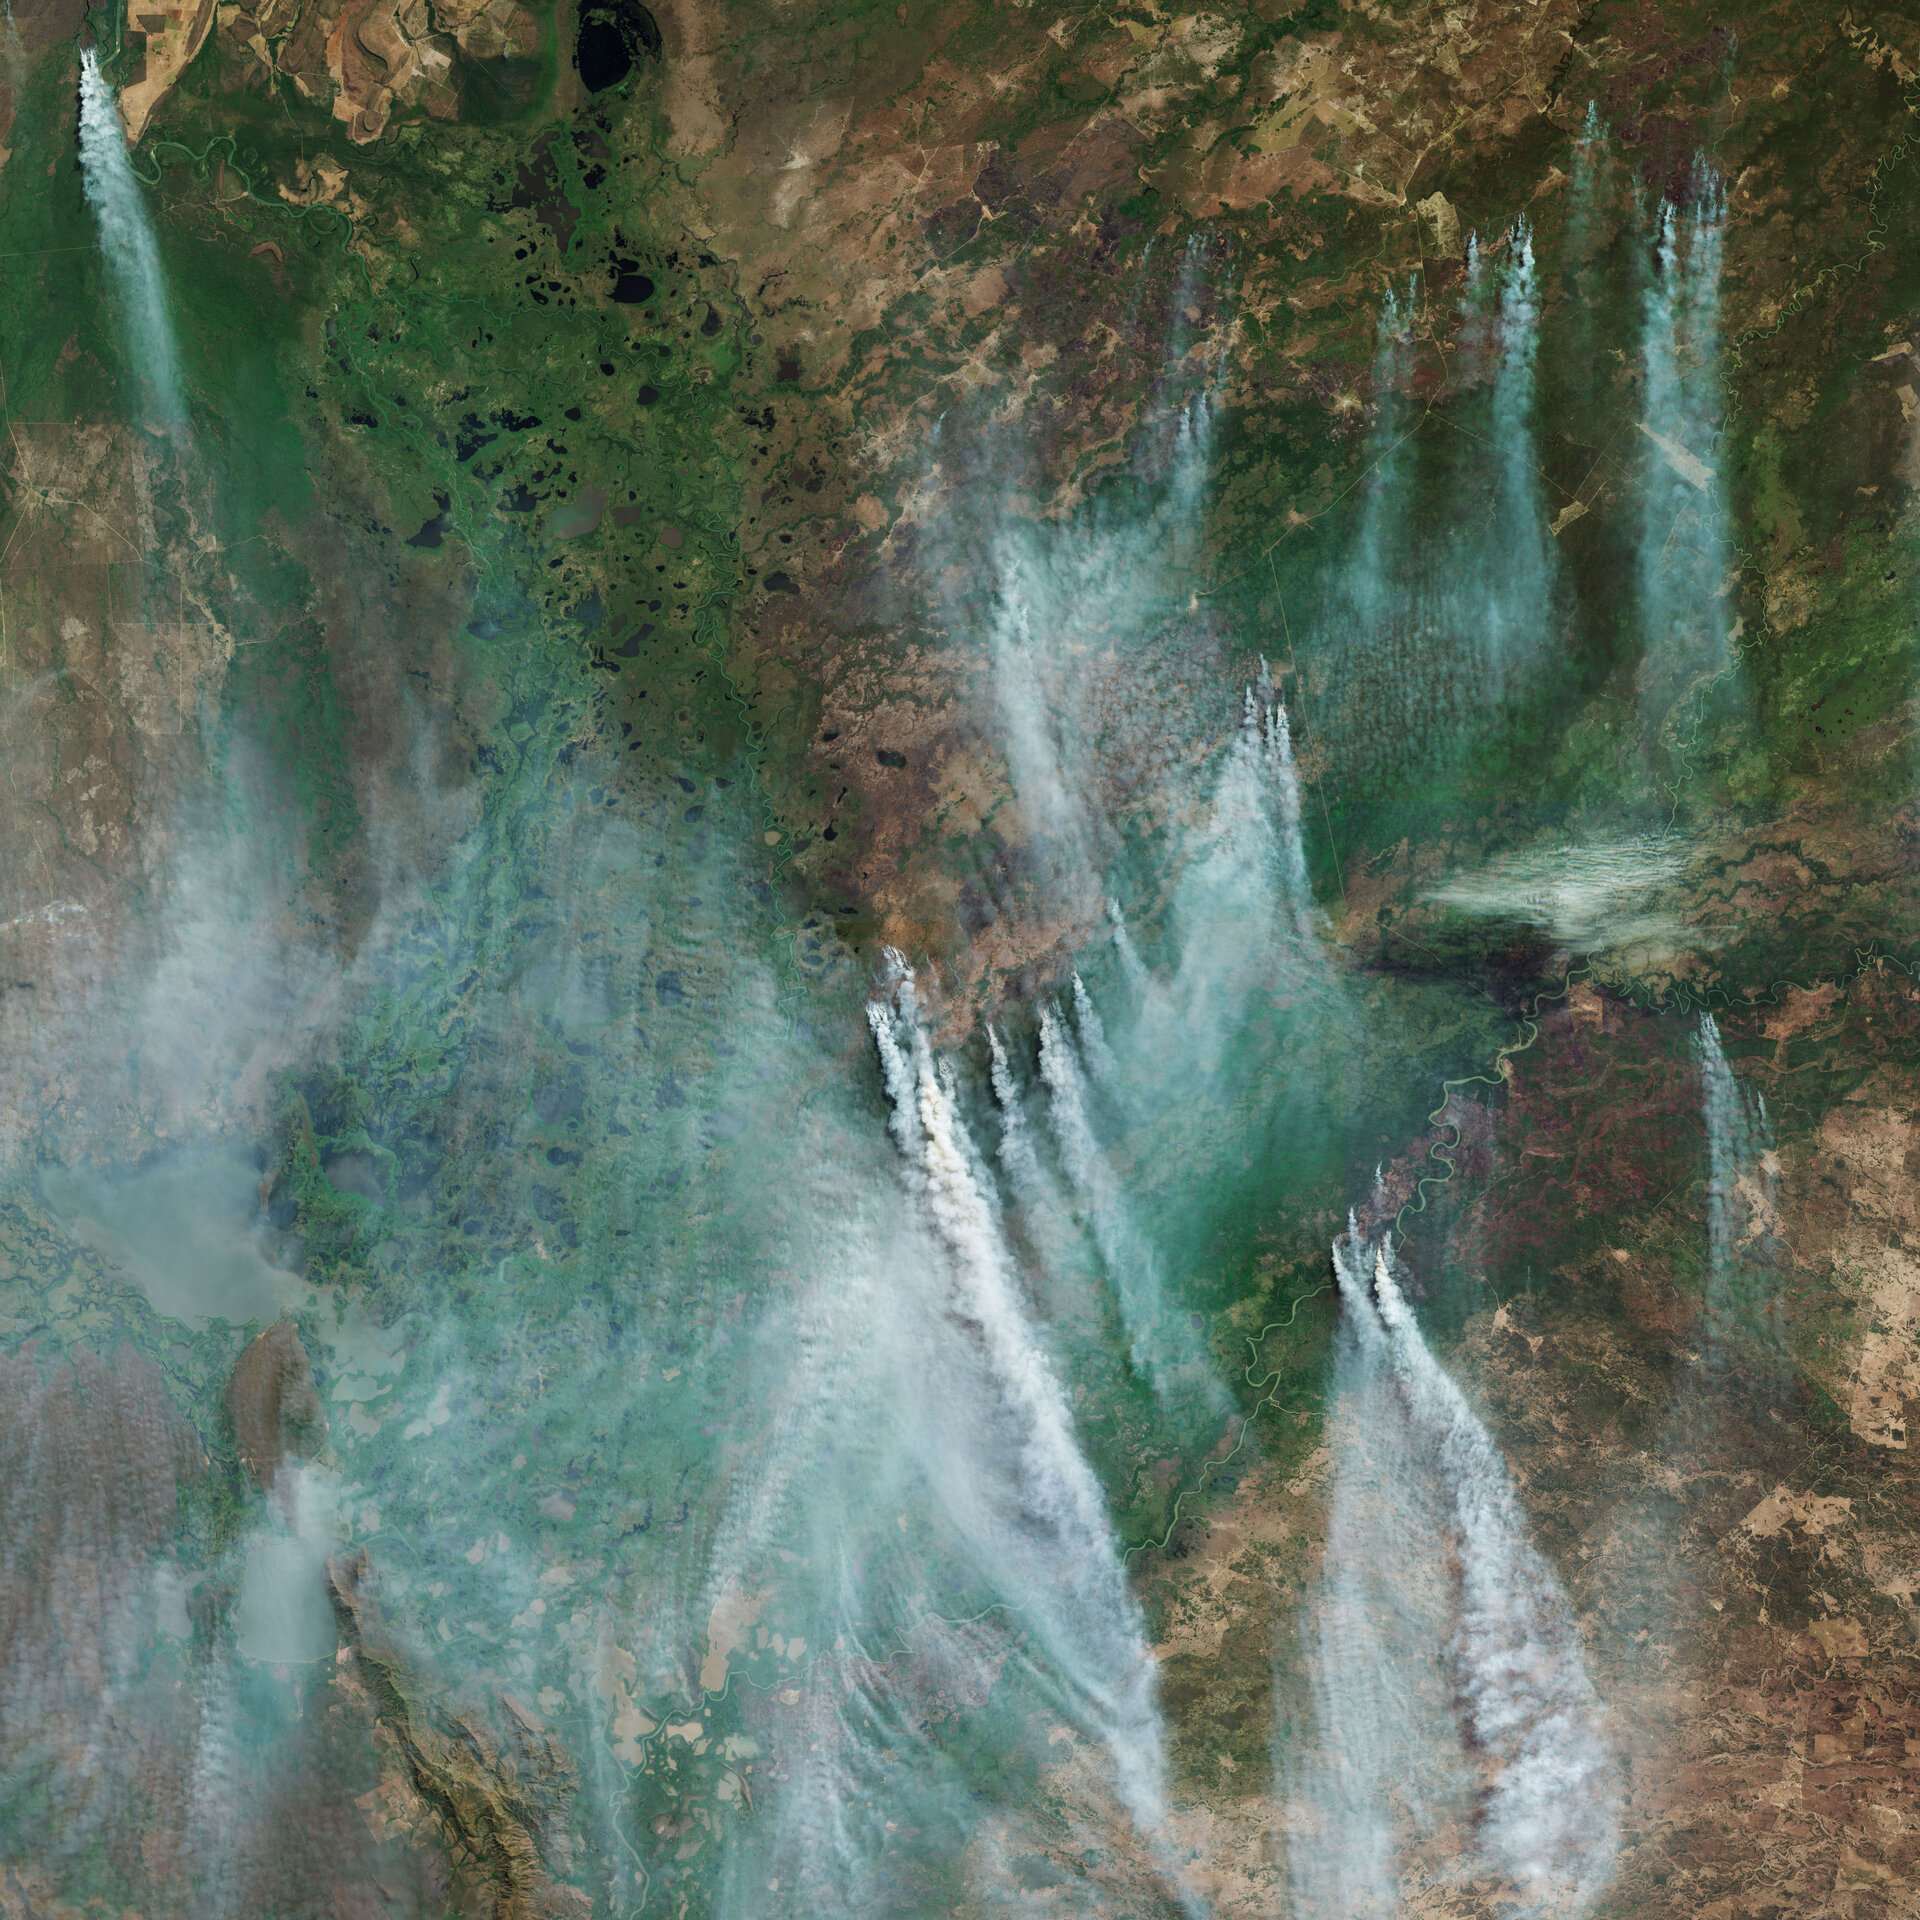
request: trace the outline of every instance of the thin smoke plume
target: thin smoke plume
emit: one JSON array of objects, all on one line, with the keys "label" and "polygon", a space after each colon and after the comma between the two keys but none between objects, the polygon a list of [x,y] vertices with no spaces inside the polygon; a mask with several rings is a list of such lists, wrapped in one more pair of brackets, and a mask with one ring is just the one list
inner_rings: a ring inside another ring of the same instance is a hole
[{"label": "thin smoke plume", "polygon": [[1725,1056],[1717,1023],[1703,1012],[1694,1038],[1701,1066],[1703,1119],[1708,1151],[1708,1205],[1710,1265],[1707,1307],[1708,1333],[1719,1359],[1740,1348],[1765,1370],[1784,1362],[1788,1348],[1783,1298],[1763,1265],[1764,1244],[1777,1224],[1773,1139],[1763,1098],[1740,1084]]},{"label": "thin smoke plume", "polygon": [[[1435,1359],[1402,1292],[1387,1243],[1368,1242],[1352,1222],[1332,1254],[1346,1322],[1336,1384],[1367,1422],[1334,1427],[1358,1453],[1347,1472],[1336,1469],[1336,1510],[1329,1540],[1318,1707],[1325,1764],[1299,1786],[1310,1816],[1294,1850],[1293,1882],[1304,1912],[1329,1915],[1395,1911],[1407,1849],[1452,1858],[1455,1872],[1499,1876],[1523,1913],[1582,1913],[1607,1885],[1618,1849],[1619,1779],[1563,1592],[1534,1546],[1499,1452],[1456,1384]],[[1338,1833],[1343,1805],[1361,1816],[1350,1854]],[[1358,1681],[1351,1702],[1340,1684],[1339,1657],[1353,1658]],[[1415,1626],[1411,1643],[1378,1628],[1396,1615]]]},{"label": "thin smoke plume", "polygon": [[1721,667],[1729,654],[1724,594],[1729,552],[1724,496],[1718,482],[1716,446],[1725,406],[1720,384],[1720,287],[1725,209],[1724,190],[1716,177],[1702,168],[1686,208],[1662,197],[1657,208],[1643,299],[1641,356],[1645,398],[1640,586],[1650,670],[1667,679],[1691,666]]},{"label": "thin smoke plume", "polygon": [[890,1124],[913,1190],[943,1249],[953,1308],[976,1331],[985,1363],[1018,1437],[1019,1507],[1057,1594],[1046,1612],[1055,1647],[1112,1759],[1120,1797],[1141,1833],[1152,1836],[1163,1816],[1164,1760],[1154,1666],[1113,1546],[1100,1489],[1078,1445],[1066,1396],[1027,1316],[996,1213],[980,1183],[977,1160],[919,1020],[912,972],[895,954],[892,993],[869,1004],[869,1019],[892,1112]]},{"label": "thin smoke plume", "polygon": [[98,221],[102,249],[118,296],[129,352],[146,383],[160,423],[171,434],[183,429],[186,417],[166,289],[156,238],[129,159],[115,97],[100,70],[97,53],[90,48],[81,55],[79,138],[85,193]]}]

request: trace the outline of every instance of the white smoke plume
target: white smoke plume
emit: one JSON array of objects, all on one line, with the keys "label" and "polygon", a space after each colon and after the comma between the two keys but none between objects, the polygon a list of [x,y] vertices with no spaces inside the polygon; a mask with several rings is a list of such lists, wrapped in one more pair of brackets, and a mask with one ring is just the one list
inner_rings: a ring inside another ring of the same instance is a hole
[{"label": "white smoke plume", "polygon": [[[1264,741],[1278,816],[1278,852],[1284,896],[1296,935],[1305,940],[1314,932],[1314,904],[1306,862],[1297,771],[1293,757],[1290,720],[1284,701],[1275,696],[1269,703],[1265,722]],[[1265,659],[1261,663],[1261,684],[1271,687]]]},{"label": "white smoke plume", "polygon": [[1151,977],[1137,950],[1118,900],[1109,899],[1108,916],[1113,932],[1113,941],[1124,979],[1136,994],[1143,993],[1151,983]]},{"label": "white smoke plume", "polygon": [[1071,979],[1076,1034],[1082,1051],[1095,1079],[1108,1090],[1117,1089],[1120,1079],[1119,1065],[1106,1039],[1104,1024],[1077,968]]},{"label": "white smoke plume", "polygon": [[1703,1121],[1708,1150],[1708,1212],[1711,1261],[1707,1303],[1708,1334],[1720,1354],[1739,1346],[1765,1367],[1784,1361],[1788,1345],[1780,1288],[1771,1284],[1758,1258],[1777,1220],[1773,1139],[1763,1097],[1741,1085],[1726,1058],[1717,1024],[1709,1013],[1701,1014],[1695,1038],[1701,1068]]},{"label": "white smoke plume", "polygon": [[1200,497],[1210,469],[1211,409],[1203,395],[1181,409],[1160,499],[1148,515],[1117,519],[1098,508],[1065,525],[1008,524],[991,542],[988,564],[995,591],[986,615],[1000,736],[1018,805],[1047,871],[1051,906],[1086,924],[1098,920],[1100,896],[1087,894],[1110,849],[1110,819],[1136,789],[1172,766],[1173,747],[1159,716],[1168,704],[1185,704],[1195,648],[1180,635],[1188,620],[1171,601],[1168,587],[1191,565],[1200,529]]},{"label": "white smoke plume", "polygon": [[1001,1138],[997,1154],[1018,1202],[1027,1206],[1037,1205],[1046,1195],[1047,1183],[1025,1114],[1020,1090],[1004,1045],[996,1029],[988,1028],[991,1085],[1001,1118]]},{"label": "white smoke plume", "polygon": [[1492,426],[1497,504],[1494,523],[1498,545],[1482,562],[1489,580],[1487,635],[1496,687],[1521,668],[1542,638],[1557,591],[1556,552],[1549,531],[1534,431],[1535,374],[1540,318],[1536,266],[1530,224],[1522,218],[1513,228],[1501,287],[1498,323],[1500,359],[1493,392]]},{"label": "white smoke plume", "polygon": [[[1352,1224],[1333,1254],[1347,1325],[1336,1383],[1344,1400],[1333,1427],[1349,1455],[1336,1469],[1336,1511],[1329,1539],[1318,1709],[1327,1761],[1303,1796],[1323,1819],[1295,1848],[1294,1882],[1305,1912],[1392,1912],[1399,1898],[1402,1860],[1451,1861],[1455,1871],[1500,1877],[1521,1912],[1562,1915],[1584,1912],[1607,1884],[1618,1848],[1620,1782],[1562,1589],[1532,1542],[1500,1454],[1459,1388],[1433,1356],[1401,1291],[1387,1243],[1368,1243]],[[1361,1817],[1354,1853],[1329,1859],[1330,1818],[1345,1804]],[[1352,1661],[1360,1680],[1351,1703],[1341,1687],[1340,1660]],[[1414,1638],[1381,1630],[1395,1616],[1413,1624]],[[1435,1711],[1443,1673],[1452,1726]],[[1365,1415],[1365,1431],[1353,1432],[1351,1411]]]},{"label": "white smoke plume", "polygon": [[1642,360],[1646,413],[1639,426],[1645,442],[1640,589],[1651,668],[1671,672],[1691,665],[1717,669],[1727,658],[1726,580],[1729,554],[1725,498],[1718,481],[1716,446],[1725,406],[1720,380],[1720,287],[1725,209],[1724,190],[1716,177],[1702,168],[1686,208],[1663,198],[1658,205],[1642,314]]},{"label": "white smoke plume", "polygon": [[[1344,787],[1394,793],[1454,742],[1483,734],[1493,709],[1521,694],[1552,657],[1568,602],[1541,479],[1536,375],[1541,316],[1538,269],[1530,224],[1521,219],[1489,246],[1474,237],[1458,305],[1419,304],[1417,279],[1388,288],[1381,305],[1369,389],[1373,404],[1357,527],[1326,588],[1320,641],[1341,666],[1329,700],[1315,711],[1316,738]],[[1446,380],[1423,409],[1413,393],[1415,317],[1434,332],[1433,353],[1446,368]],[[1430,413],[1454,422],[1457,433],[1422,431]],[[1441,482],[1448,491],[1448,509],[1436,519],[1432,500]]]},{"label": "white smoke plume", "polygon": [[1589,100],[1580,134],[1574,143],[1574,165],[1569,192],[1570,208],[1568,251],[1575,268],[1583,264],[1592,240],[1593,201],[1609,157],[1608,135],[1600,119],[1598,101]]},{"label": "white smoke plume", "polygon": [[1187,860],[1175,891],[1173,915],[1180,956],[1168,993],[1149,1004],[1148,1041],[1157,1060],[1188,1059],[1212,1074],[1241,1043],[1244,1020],[1260,998],[1306,990],[1324,976],[1324,961],[1312,940],[1314,914],[1302,843],[1299,798],[1287,718],[1262,661],[1260,677],[1244,694],[1242,725],[1222,759],[1211,806],[1190,840]]},{"label": "white smoke plume", "polygon": [[1369,465],[1364,479],[1361,521],[1343,585],[1355,610],[1373,621],[1385,613],[1390,595],[1390,550],[1399,544],[1407,473],[1413,462],[1409,436],[1413,422],[1409,398],[1413,359],[1413,317],[1419,290],[1418,275],[1410,277],[1404,289],[1387,287],[1378,319],[1370,385],[1375,398],[1375,414],[1369,438]]},{"label": "white smoke plume", "polygon": [[1025,1547],[993,1542],[994,1557],[1014,1555],[1034,1583],[1027,1606],[1082,1711],[1109,1749],[1121,1801],[1144,1836],[1154,1835],[1163,1812],[1164,1761],[1154,1665],[1113,1544],[1100,1489],[1078,1445],[1065,1394],[1028,1318],[996,1212],[979,1179],[977,1158],[940,1073],[918,1014],[912,971],[894,954],[892,992],[869,1004],[869,1018],[892,1111],[890,1123],[916,1202],[924,1210],[940,1248],[950,1311],[971,1329],[1014,1436],[1018,1482],[1013,1498]]},{"label": "white smoke plume", "polygon": [[129,160],[114,93],[101,73],[96,52],[89,48],[81,54],[79,141],[86,196],[99,224],[102,248],[122,307],[122,320],[132,358],[146,381],[159,424],[170,434],[183,430],[186,417],[165,283],[154,232]]},{"label": "white smoke plume", "polygon": [[1117,1293],[1136,1367],[1158,1383],[1164,1381],[1168,1363],[1162,1349],[1163,1290],[1157,1253],[1134,1229],[1121,1185],[1095,1134],[1088,1110],[1089,1088],[1070,1034],[1050,1006],[1041,1008],[1039,1059],[1041,1076],[1048,1090],[1051,1128],[1061,1164],[1083,1208],[1087,1224]]},{"label": "white smoke plume", "polygon": [[[1106,904],[1129,1001],[1116,1015],[1115,1040],[1083,977],[1072,974],[1073,1020],[1046,1006],[1039,1015],[1039,1064],[1056,1158],[1118,1299],[1135,1364],[1165,1400],[1190,1397],[1201,1418],[1216,1418],[1228,1409],[1226,1394],[1183,1318],[1167,1313],[1163,1252],[1143,1218],[1143,1200],[1120,1159],[1122,1138],[1135,1154],[1170,1107],[1201,1105],[1201,1127],[1233,1108],[1228,1089],[1256,1057],[1247,1031],[1269,1008],[1319,989],[1326,975],[1302,839],[1301,810],[1287,715],[1263,659],[1257,681],[1244,691],[1242,724],[1217,762],[1212,793],[1184,824],[1176,847],[1181,863],[1170,906],[1175,963],[1164,981],[1142,963],[1116,900]],[[996,1062],[996,1088],[1007,1075],[1004,1058]]]},{"label": "white smoke plume", "polygon": [[1460,1756],[1447,1652],[1453,1609],[1452,1584],[1441,1554],[1411,1552],[1411,1544],[1443,1537],[1444,1491],[1431,1458],[1408,1442],[1406,1414],[1393,1378],[1386,1332],[1368,1296],[1364,1245],[1353,1228],[1334,1250],[1334,1271],[1345,1309],[1336,1331],[1326,1430],[1333,1478],[1319,1591],[1305,1621],[1310,1712],[1307,1722],[1283,1730],[1278,1759],[1287,1817],[1290,1912],[1303,1920],[1385,1920],[1400,1909],[1401,1847],[1436,1875],[1457,1864],[1471,1816],[1471,1786]]}]

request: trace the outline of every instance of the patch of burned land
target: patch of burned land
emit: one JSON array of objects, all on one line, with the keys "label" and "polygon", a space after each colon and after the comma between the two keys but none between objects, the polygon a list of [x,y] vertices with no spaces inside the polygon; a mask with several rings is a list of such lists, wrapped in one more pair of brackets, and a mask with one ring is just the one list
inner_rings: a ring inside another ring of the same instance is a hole
[{"label": "patch of burned land", "polygon": [[1678,1915],[1873,1914],[1909,1911],[1920,1844],[1909,1817],[1909,1742],[1920,1739],[1914,1591],[1920,1580],[1920,1495],[1908,1461],[1842,1426],[1806,1383],[1768,1389],[1747,1369],[1716,1370],[1680,1339],[1525,1295],[1473,1320],[1451,1364],[1495,1429],[1541,1544],[1564,1580],[1625,1770],[1624,1855],[1605,1912]]},{"label": "patch of burned land", "polygon": [[[1582,985],[1543,1016],[1535,1045],[1512,1058],[1506,1097],[1462,1144],[1460,1186],[1450,1193],[1445,1259],[1490,1281],[1448,1361],[1496,1433],[1540,1543],[1565,1581],[1627,1775],[1625,1850],[1605,1911],[1627,1914],[1856,1914],[1911,1912],[1920,1846],[1909,1811],[1909,1745],[1919,1755],[1920,1493],[1906,1447],[1907,1416],[1920,1389],[1920,1267],[1905,1252],[1920,1224],[1910,1171],[1920,1160],[1911,1039],[1920,1033],[1920,997],[1898,969],[1873,964],[1855,978],[1720,1016],[1725,1049],[1743,1086],[1765,1094],[1774,1137],[1756,1145],[1754,1230],[1738,1257],[1780,1304],[1777,1339],[1714,1348],[1701,1321],[1709,1260],[1700,1070],[1689,1017],[1647,1014]],[[1408,1185],[1412,1155],[1387,1175]]]}]

